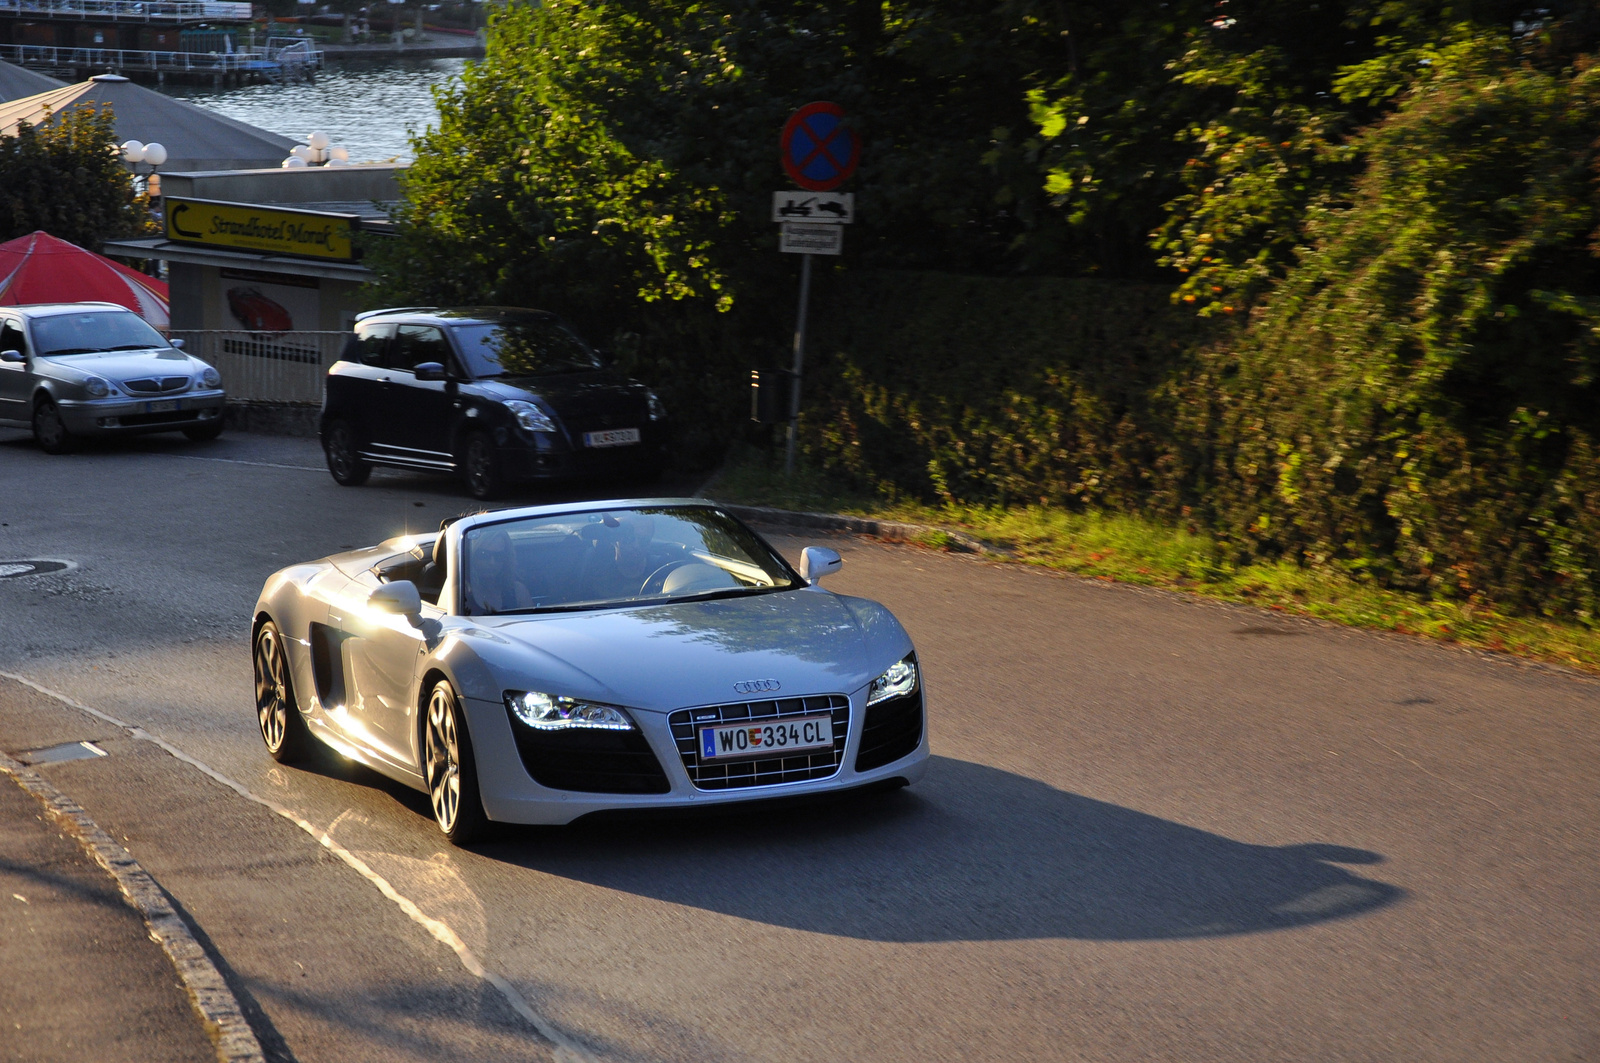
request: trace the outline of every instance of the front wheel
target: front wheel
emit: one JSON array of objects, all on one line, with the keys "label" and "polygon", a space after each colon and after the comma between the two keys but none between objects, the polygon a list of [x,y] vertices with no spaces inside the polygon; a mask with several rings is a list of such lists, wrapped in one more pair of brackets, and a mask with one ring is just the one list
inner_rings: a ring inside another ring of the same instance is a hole
[{"label": "front wheel", "polygon": [[283,638],[274,622],[268,621],[257,632],[253,656],[258,726],[269,753],[279,763],[292,763],[305,759],[311,751],[312,738],[296,704]]},{"label": "front wheel", "polygon": [[483,809],[470,737],[466,728],[459,700],[448,682],[442,681],[434,686],[428,701],[424,750],[424,763],[428,792],[437,824],[453,845],[462,846],[481,838],[486,830],[488,821]]},{"label": "front wheel", "polygon": [[62,417],[58,406],[53,400],[46,398],[41,400],[35,408],[32,423],[33,435],[41,450],[48,454],[56,455],[68,453],[73,449],[74,440]]},{"label": "front wheel", "polygon": [[323,441],[328,468],[334,480],[342,486],[359,486],[365,483],[371,474],[372,466],[360,457],[355,429],[349,422],[341,420],[330,423],[324,431]]},{"label": "front wheel", "polygon": [[478,500],[485,501],[498,497],[504,488],[502,469],[497,449],[489,435],[476,431],[467,439],[463,454],[462,472],[469,493]]}]

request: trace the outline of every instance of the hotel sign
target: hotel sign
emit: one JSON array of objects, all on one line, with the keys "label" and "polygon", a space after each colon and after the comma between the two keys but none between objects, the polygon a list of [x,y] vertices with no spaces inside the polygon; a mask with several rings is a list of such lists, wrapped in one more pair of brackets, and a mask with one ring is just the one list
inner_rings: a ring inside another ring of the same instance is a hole
[{"label": "hotel sign", "polygon": [[165,235],[171,241],[213,247],[350,262],[356,259],[353,236],[360,226],[356,215],[285,209],[168,196],[164,199]]}]

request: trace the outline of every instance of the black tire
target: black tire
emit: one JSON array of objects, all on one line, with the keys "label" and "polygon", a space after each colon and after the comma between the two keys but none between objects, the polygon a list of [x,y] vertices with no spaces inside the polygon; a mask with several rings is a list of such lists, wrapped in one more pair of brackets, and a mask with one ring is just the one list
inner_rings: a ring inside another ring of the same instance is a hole
[{"label": "black tire", "polygon": [[69,453],[74,449],[75,441],[61,416],[59,408],[52,399],[43,398],[35,406],[32,423],[33,434],[37,444],[47,454],[57,455]]},{"label": "black tire", "polygon": [[329,423],[324,429],[322,439],[327,464],[334,481],[343,486],[361,486],[369,479],[373,466],[360,457],[358,437],[354,428],[348,421],[338,420]]},{"label": "black tire", "polygon": [[498,451],[490,436],[482,432],[475,432],[467,437],[463,446],[461,470],[463,479],[468,491],[475,499],[486,501],[498,498],[504,489],[504,478]]},{"label": "black tire", "polygon": [[196,442],[207,442],[216,440],[222,434],[224,426],[221,416],[211,421],[199,423],[193,426],[184,428],[181,432],[190,440]]},{"label": "black tire", "polygon": [[471,740],[458,697],[447,681],[439,681],[430,692],[424,719],[423,764],[428,792],[436,823],[453,845],[464,846],[485,837],[489,824],[482,803]]},{"label": "black tire", "polygon": [[292,679],[282,636],[274,623],[268,620],[257,632],[253,649],[258,727],[270,755],[280,763],[295,763],[306,759],[314,750],[314,741],[300,712],[293,692]]}]

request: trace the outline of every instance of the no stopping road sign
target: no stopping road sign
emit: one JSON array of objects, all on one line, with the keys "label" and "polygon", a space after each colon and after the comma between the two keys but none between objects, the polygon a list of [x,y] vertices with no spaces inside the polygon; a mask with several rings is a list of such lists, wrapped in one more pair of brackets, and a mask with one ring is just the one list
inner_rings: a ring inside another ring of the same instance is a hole
[{"label": "no stopping road sign", "polygon": [[813,102],[797,110],[787,122],[781,136],[781,158],[786,172],[797,185],[809,191],[830,191],[853,175],[859,162],[860,140],[844,122],[844,110],[832,102]]}]

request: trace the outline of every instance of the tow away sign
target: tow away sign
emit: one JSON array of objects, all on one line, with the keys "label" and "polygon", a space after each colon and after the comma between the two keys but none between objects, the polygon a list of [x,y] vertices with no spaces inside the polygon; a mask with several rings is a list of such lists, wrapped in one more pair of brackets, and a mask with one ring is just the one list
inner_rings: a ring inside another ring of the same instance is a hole
[{"label": "tow away sign", "polygon": [[781,227],[780,252],[813,255],[841,255],[843,228],[835,222],[825,223],[784,221]]},{"label": "tow away sign", "polygon": [[854,193],[813,192],[795,190],[774,192],[773,197],[772,222],[804,221],[837,224],[848,224],[854,221]]}]

